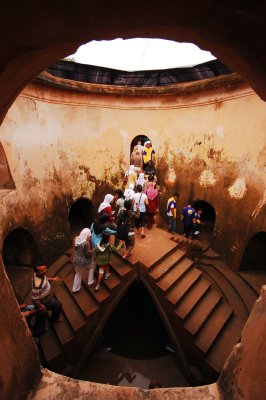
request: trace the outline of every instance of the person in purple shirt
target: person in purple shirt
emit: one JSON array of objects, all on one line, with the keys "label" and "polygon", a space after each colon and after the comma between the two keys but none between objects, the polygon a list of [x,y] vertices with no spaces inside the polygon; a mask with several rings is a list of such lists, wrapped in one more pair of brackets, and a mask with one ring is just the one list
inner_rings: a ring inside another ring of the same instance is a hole
[{"label": "person in purple shirt", "polygon": [[193,224],[195,216],[195,210],[196,209],[192,208],[192,203],[190,200],[187,205],[188,206],[183,207],[181,217],[182,222],[183,220],[184,228],[184,236],[186,236],[186,238],[191,238],[192,233],[193,229]]}]

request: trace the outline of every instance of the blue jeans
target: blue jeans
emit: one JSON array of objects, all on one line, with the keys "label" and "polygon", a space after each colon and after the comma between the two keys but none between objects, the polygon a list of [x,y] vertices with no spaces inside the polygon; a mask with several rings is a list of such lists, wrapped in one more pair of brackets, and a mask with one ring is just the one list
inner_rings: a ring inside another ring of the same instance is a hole
[{"label": "blue jeans", "polygon": [[169,226],[169,231],[174,232],[176,232],[176,219],[172,216],[168,216]]}]

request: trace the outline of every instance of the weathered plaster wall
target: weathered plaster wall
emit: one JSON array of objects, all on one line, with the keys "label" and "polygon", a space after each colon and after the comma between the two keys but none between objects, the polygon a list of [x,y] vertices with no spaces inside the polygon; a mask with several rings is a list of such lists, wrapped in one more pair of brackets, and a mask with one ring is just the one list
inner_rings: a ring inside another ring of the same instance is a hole
[{"label": "weathered plaster wall", "polygon": [[1,368],[0,375],[0,398],[4,400],[7,399],[17,400],[26,399],[29,392],[29,388],[33,388],[38,383],[41,374],[37,351],[32,337],[26,323],[22,318],[14,296],[13,291],[10,285],[2,262],[2,258],[0,256],[0,280],[1,284],[0,299],[1,306],[0,321],[0,344],[1,342],[0,351]]},{"label": "weathered plaster wall", "polygon": [[265,228],[261,212],[265,203],[265,150],[266,104],[244,83],[233,84],[230,79],[218,88],[196,83],[197,91],[185,91],[191,84],[183,86],[183,94],[172,88],[171,93],[145,94],[145,90],[122,96],[109,88],[109,94],[91,92],[86,84],[73,83],[71,89],[64,90],[63,82],[53,77],[54,87],[38,79],[29,85],[17,99],[9,111],[0,131],[1,139],[17,190],[0,199],[2,237],[15,226],[28,226],[35,235],[43,251],[49,250],[54,257],[70,243],[68,223],[68,207],[74,199],[84,196],[89,197],[97,207],[104,194],[120,185],[123,172],[128,165],[130,144],[135,136],[143,133],[149,136],[157,153],[157,165],[161,188],[161,213],[164,214],[166,198],[176,189],[180,192],[180,210],[188,198],[208,201],[216,210],[216,224],[214,234],[214,247],[225,255],[234,268],[238,265],[247,240],[256,232]]}]

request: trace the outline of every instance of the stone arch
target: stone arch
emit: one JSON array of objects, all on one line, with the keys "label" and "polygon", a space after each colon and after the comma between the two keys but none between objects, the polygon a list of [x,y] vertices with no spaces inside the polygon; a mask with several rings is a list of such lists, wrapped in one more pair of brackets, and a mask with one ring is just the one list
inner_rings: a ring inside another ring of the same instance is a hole
[{"label": "stone arch", "polygon": [[[0,57],[3,73],[0,78],[0,83],[2,90],[2,95],[0,100],[1,120],[14,100],[28,82],[50,64],[67,55],[73,54],[78,46],[91,40],[113,39],[119,37],[125,38],[140,37],[157,37],[184,42],[192,42],[204,49],[209,50],[223,62],[249,82],[262,98],[266,98],[266,90],[264,46],[254,46],[254,42],[263,35],[264,29],[263,18],[257,18],[255,6],[250,9],[250,5],[235,6],[232,2],[212,5],[208,2],[198,3],[194,1],[189,7],[168,1],[164,2],[156,1],[152,4],[152,13],[149,5],[139,1],[129,2],[125,9],[123,1],[119,0],[115,6],[109,2],[98,3],[84,2],[73,12],[72,2],[68,1],[64,2],[64,10],[55,3],[50,8],[44,3],[39,4],[29,13],[29,7],[19,6],[12,1],[5,8],[5,17],[1,22],[1,29],[7,39],[2,42],[2,52]],[[202,20],[212,19],[215,14],[216,24],[203,24]],[[16,15],[20,15],[20,20],[24,21],[23,36]],[[265,4],[257,11],[261,16],[265,11]]]},{"label": "stone arch", "polygon": [[252,236],[246,246],[242,260],[239,269],[242,270],[266,270],[266,231],[261,231]]},{"label": "stone arch", "polygon": [[4,241],[3,246],[3,261],[6,266],[22,266],[31,267],[35,264],[42,261],[40,253],[36,242],[33,235],[27,230],[23,228],[17,228],[9,232]]},{"label": "stone arch", "polygon": [[135,136],[131,142],[130,147],[130,154],[132,153],[134,146],[138,144],[139,140],[141,142],[139,143],[143,146],[146,141],[150,140],[149,136],[144,133],[142,134],[138,134],[140,135]]},{"label": "stone arch", "polygon": [[91,223],[93,222],[94,216],[94,206],[91,200],[87,199],[89,198],[82,197],[82,198],[77,199],[71,206],[69,210],[69,221],[71,232],[75,235],[79,233],[82,229],[86,227],[90,227]]},{"label": "stone arch", "polygon": [[2,143],[0,143],[0,189],[15,189],[15,185],[11,174],[6,156],[5,151],[3,147]]},{"label": "stone arch", "polygon": [[204,223],[204,227],[202,231],[201,237],[203,237],[210,238],[215,227],[216,213],[214,208],[211,204],[204,200],[197,200],[193,202],[193,207],[195,210],[202,209],[202,222]]},{"label": "stone arch", "polygon": [[31,287],[32,267],[36,264],[43,261],[37,244],[32,234],[26,229],[20,227],[9,232],[3,243],[3,259],[6,269],[6,271],[13,289],[14,294],[19,304],[23,304]]}]

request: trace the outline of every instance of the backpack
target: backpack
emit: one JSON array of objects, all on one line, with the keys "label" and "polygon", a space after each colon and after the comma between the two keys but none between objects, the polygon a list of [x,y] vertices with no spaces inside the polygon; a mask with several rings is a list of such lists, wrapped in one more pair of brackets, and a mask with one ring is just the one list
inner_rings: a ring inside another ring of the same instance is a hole
[{"label": "backpack", "polygon": [[129,230],[129,225],[127,220],[127,216],[123,213],[119,219],[117,225],[117,235],[118,239],[122,240],[126,240],[128,236]]}]

